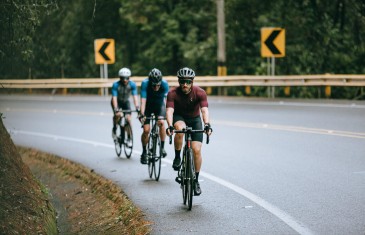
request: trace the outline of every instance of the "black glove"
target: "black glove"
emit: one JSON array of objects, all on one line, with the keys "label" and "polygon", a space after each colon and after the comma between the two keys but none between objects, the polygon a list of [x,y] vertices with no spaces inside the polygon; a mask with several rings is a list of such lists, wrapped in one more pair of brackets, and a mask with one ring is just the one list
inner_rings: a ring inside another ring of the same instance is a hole
[{"label": "black glove", "polygon": [[174,129],[174,127],[173,126],[169,126],[166,130],[166,133],[167,135],[169,130],[170,134],[172,134]]},{"label": "black glove", "polygon": [[141,123],[144,122],[145,115],[141,114],[138,116],[138,118]]},{"label": "black glove", "polygon": [[206,123],[204,127],[205,132],[208,133],[209,133],[209,131],[213,132],[213,129],[212,129],[210,124],[208,123]]}]

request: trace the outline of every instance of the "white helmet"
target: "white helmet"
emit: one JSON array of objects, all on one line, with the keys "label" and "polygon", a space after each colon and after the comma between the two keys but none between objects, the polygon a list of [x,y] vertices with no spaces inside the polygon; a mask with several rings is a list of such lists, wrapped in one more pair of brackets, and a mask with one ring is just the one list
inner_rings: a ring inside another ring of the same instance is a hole
[{"label": "white helmet", "polygon": [[120,78],[129,78],[131,75],[131,70],[127,68],[123,68],[119,70],[119,74],[118,72]]},{"label": "white helmet", "polygon": [[192,80],[195,78],[195,74],[194,70],[190,69],[192,68],[185,67],[178,70],[177,75],[177,76],[179,79],[188,78]]}]

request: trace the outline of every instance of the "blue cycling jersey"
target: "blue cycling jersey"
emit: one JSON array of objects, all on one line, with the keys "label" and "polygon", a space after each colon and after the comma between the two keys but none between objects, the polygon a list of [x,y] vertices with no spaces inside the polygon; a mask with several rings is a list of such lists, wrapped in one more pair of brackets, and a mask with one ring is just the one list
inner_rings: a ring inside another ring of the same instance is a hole
[{"label": "blue cycling jersey", "polygon": [[145,98],[147,103],[146,105],[148,106],[150,104],[156,105],[160,104],[159,105],[163,103],[165,98],[166,97],[169,90],[169,88],[168,84],[166,80],[162,79],[160,88],[158,91],[154,91],[152,87],[149,82],[149,81],[148,77],[147,79],[143,80],[141,86],[141,98]]},{"label": "blue cycling jersey", "polygon": [[112,96],[118,97],[118,102],[127,102],[129,99],[130,95],[137,95],[137,87],[135,82],[130,80],[131,81],[128,81],[127,85],[122,84],[122,82],[120,81],[114,82],[111,90]]}]

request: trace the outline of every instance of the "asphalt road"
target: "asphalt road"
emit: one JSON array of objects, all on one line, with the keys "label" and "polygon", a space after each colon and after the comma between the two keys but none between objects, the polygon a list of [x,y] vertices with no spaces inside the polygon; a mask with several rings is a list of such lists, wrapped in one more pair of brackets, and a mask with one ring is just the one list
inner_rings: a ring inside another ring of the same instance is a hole
[{"label": "asphalt road", "polygon": [[0,111],[3,115],[3,121],[15,144],[34,147],[44,151],[53,153],[83,164],[117,183],[134,202],[145,211],[147,218],[153,222],[153,234],[356,234],[365,234],[365,102],[320,100],[279,100],[236,98],[209,97],[211,120],[214,131],[209,144],[203,146],[203,166],[200,179],[203,194],[194,198],[192,211],[188,211],[182,203],[181,192],[178,185],[174,180],[176,173],[172,170],[173,146],[166,143],[167,156],[164,160],[159,182],[149,179],[147,166],[139,163],[141,151],[140,136],[142,132],[137,119],[133,119],[135,148],[131,159],[119,158],[115,154],[111,134],[112,116],[108,97],[82,96],[2,96],[0,98]]}]

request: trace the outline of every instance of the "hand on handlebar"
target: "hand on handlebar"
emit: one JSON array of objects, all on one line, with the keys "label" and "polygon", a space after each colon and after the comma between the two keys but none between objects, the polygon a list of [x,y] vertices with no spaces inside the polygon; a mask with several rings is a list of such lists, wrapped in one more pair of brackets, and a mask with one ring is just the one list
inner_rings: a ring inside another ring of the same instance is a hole
[{"label": "hand on handlebar", "polygon": [[204,127],[205,132],[208,136],[212,134],[213,130],[211,127],[210,123],[206,123]]},{"label": "hand on handlebar", "polygon": [[145,121],[146,120],[146,116],[142,114],[139,114],[138,118],[141,123],[143,124]]},{"label": "hand on handlebar", "polygon": [[119,111],[115,113],[115,116],[119,117],[123,117],[124,115],[124,113]]},{"label": "hand on handlebar", "polygon": [[122,113],[121,110],[122,109],[117,108],[115,109],[114,110],[114,115],[117,117],[123,117],[124,115],[123,111]]},{"label": "hand on handlebar", "polygon": [[166,134],[169,136],[172,136],[174,132],[174,127],[173,126],[169,126],[166,130]]}]

